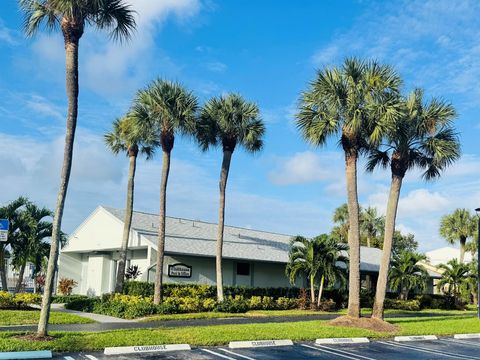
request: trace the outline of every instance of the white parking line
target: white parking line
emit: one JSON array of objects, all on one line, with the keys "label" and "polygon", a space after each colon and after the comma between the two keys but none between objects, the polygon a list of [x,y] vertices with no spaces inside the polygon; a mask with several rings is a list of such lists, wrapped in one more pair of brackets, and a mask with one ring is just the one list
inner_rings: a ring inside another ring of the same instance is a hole
[{"label": "white parking line", "polygon": [[229,350],[221,348],[217,349],[220,350],[229,354],[237,356],[241,358],[243,358],[249,360],[255,360],[255,359],[245,355],[239,354]]},{"label": "white parking line", "polygon": [[226,355],[221,354],[211,350],[207,349],[200,349],[200,350],[217,356],[225,359],[232,360],[237,360],[234,358],[230,357]]},{"label": "white parking line", "polygon": [[450,353],[438,350],[435,350],[427,348],[417,346],[407,345],[390,342],[377,341],[380,343],[386,345],[408,349],[417,351],[422,352],[449,357],[457,359],[466,359],[473,360],[478,358],[476,358],[465,355]]},{"label": "white parking line", "polygon": [[334,351],[347,354],[349,355],[356,356],[356,357],[368,360],[376,360],[376,359],[362,355],[361,355],[354,353],[341,349],[329,347],[317,344],[316,343],[315,347],[319,347],[333,351]]},{"label": "white parking line", "polygon": [[95,356],[91,355],[86,355],[84,356],[91,360],[98,360]]},{"label": "white parking line", "polygon": [[477,347],[480,347],[480,343],[461,339],[442,339],[445,341],[461,344],[469,345]]},{"label": "white parking line", "polygon": [[360,360],[360,358],[356,357],[349,356],[334,352],[319,348],[319,347],[310,346],[305,344],[300,344],[300,346],[301,346],[312,349],[322,352],[335,355],[341,357],[354,360]]},{"label": "white parking line", "polygon": [[76,360],[74,358],[69,356],[65,356],[64,359],[67,360]]}]

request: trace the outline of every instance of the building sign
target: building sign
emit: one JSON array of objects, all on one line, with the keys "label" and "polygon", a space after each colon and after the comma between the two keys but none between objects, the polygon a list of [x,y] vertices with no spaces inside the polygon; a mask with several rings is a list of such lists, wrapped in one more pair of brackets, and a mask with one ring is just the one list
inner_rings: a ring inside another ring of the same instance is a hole
[{"label": "building sign", "polygon": [[173,264],[168,266],[168,276],[170,277],[185,278],[190,278],[192,274],[192,267],[182,263],[176,263],[178,264]]},{"label": "building sign", "polygon": [[8,219],[0,219],[0,242],[6,242],[8,239],[9,221]]}]

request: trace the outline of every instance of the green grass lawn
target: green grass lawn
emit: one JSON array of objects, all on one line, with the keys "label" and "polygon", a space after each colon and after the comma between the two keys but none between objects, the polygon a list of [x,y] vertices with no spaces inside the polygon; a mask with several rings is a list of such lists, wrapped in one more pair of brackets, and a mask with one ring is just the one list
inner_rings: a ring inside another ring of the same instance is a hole
[{"label": "green grass lawn", "polygon": [[365,336],[371,338],[391,337],[395,335],[418,335],[425,334],[448,335],[459,333],[471,333],[480,332],[480,321],[474,317],[459,316],[457,317],[414,318],[393,319],[388,321],[400,327],[396,334],[376,332],[352,328],[330,326],[327,321],[310,321],[278,323],[204,326],[192,328],[188,327],[126,330],[99,332],[51,332],[55,340],[38,342],[21,340],[14,337],[20,333],[7,332],[0,334],[0,351],[13,351],[49,349],[56,351],[64,351],[99,350],[109,346],[145,345],[173,343],[188,343],[195,346],[208,345],[220,345],[236,340],[280,339],[287,338],[295,341],[310,340],[325,337],[352,337]]},{"label": "green grass lawn", "polygon": [[[156,315],[147,317],[139,320],[143,322],[158,321],[180,320],[203,319],[228,318],[237,317],[261,317],[300,316],[305,316],[327,314],[346,314],[346,308],[338,312],[327,312],[308,310],[300,310],[294,309],[292,310],[252,310],[245,313],[231,313],[209,312],[190,313],[180,314]],[[435,314],[466,315],[473,315],[477,311],[450,310],[428,309],[417,311],[394,310],[390,309],[385,311],[386,317],[393,314],[405,314],[415,316],[418,314]],[[371,309],[367,308],[361,310],[363,315],[371,315]]]},{"label": "green grass lawn", "polygon": [[314,314],[329,314],[325,312],[304,310],[252,310],[245,313],[233,313],[211,312],[186,313],[182,314],[153,315],[139,320],[142,322],[159,321],[180,320],[203,319],[228,318],[239,317],[247,317],[290,316],[306,316]]},{"label": "green grass lawn", "polygon": [[[0,310],[0,326],[19,325],[25,325],[34,324],[38,323],[40,312],[39,310]],[[50,317],[50,324],[68,324],[89,323],[93,323],[94,321],[89,319],[72,314],[57,312],[51,312]]]}]

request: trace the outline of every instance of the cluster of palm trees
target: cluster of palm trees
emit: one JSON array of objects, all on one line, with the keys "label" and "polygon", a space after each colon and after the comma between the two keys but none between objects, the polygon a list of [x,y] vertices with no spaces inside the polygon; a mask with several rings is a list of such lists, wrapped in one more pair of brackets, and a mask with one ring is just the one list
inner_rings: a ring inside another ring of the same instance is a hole
[{"label": "cluster of palm trees", "polygon": [[228,94],[208,100],[204,105],[200,106],[195,95],[178,83],[157,79],[144,89],[138,91],[128,112],[123,118],[114,121],[112,131],[105,135],[106,144],[116,154],[122,152],[128,154],[130,165],[129,170],[125,222],[116,282],[115,291],[122,292],[125,275],[125,264],[133,210],[134,182],[136,167],[136,159],[139,153],[151,157],[156,149],[162,147],[162,166],[159,220],[158,246],[156,264],[154,303],[159,305],[163,299],[163,271],[165,240],[166,199],[171,153],[173,149],[176,136],[181,135],[194,138],[204,152],[211,147],[222,146],[223,158],[220,174],[219,188],[220,196],[216,259],[217,283],[217,301],[223,301],[222,257],[226,187],[232,155],[236,148],[240,147],[251,153],[261,150],[263,144],[262,139],[265,129],[256,104],[247,101],[237,94]]},{"label": "cluster of palm trees", "polygon": [[377,284],[372,318],[382,319],[385,299],[399,197],[403,179],[407,171],[416,167],[424,171],[422,176],[427,180],[437,178],[444,169],[460,157],[460,147],[458,137],[452,123],[456,116],[455,108],[450,104],[435,98],[426,101],[422,90],[417,89],[405,96],[401,92],[401,77],[389,66],[372,61],[364,61],[354,58],[348,58],[341,66],[327,67],[318,71],[316,76],[302,94],[297,115],[297,126],[306,141],[318,146],[326,144],[329,138],[336,138],[343,148],[345,156],[348,220],[349,268],[349,289],[348,316],[355,318],[360,317],[360,213],[357,188],[357,163],[360,156],[364,154],[367,158],[366,171],[373,171],[376,167],[391,168],[391,183],[384,226],[383,252]]},{"label": "cluster of palm trees", "polygon": [[[346,278],[346,267],[348,263],[348,258],[346,254],[348,247],[345,243],[340,242],[330,235],[322,234],[311,239],[300,236],[293,237],[290,242],[289,259],[285,271],[290,283],[294,285],[298,281],[300,276],[308,279],[310,288],[311,304],[315,304],[315,299],[318,308],[320,306],[322,297],[323,289],[327,286],[333,287],[344,283]],[[319,289],[317,299],[315,295],[315,286],[318,282]]]},{"label": "cluster of palm trees", "polygon": [[[407,96],[400,93],[401,79],[391,67],[372,62],[348,58],[342,66],[322,69],[301,97],[297,121],[299,129],[306,140],[316,145],[324,145],[328,138],[336,136],[345,152],[347,188],[349,263],[349,316],[360,317],[360,281],[359,264],[360,228],[357,186],[357,162],[360,155],[367,155],[369,172],[378,166],[392,168],[392,183],[385,221],[383,255],[373,316],[383,317],[383,307],[396,213],[402,180],[406,172],[414,167],[423,168],[425,179],[438,177],[442,170],[459,157],[459,147],[456,134],[451,123],[456,114],[452,106],[439,100],[424,101],[422,91],[418,90]],[[120,266],[124,266],[133,197],[133,177],[138,153],[143,153],[148,157],[157,146],[161,146],[163,163],[161,186],[157,264],[155,283],[155,303],[162,301],[162,278],[165,235],[166,190],[168,182],[170,157],[176,135],[193,135],[204,150],[214,146],[222,146],[223,158],[220,179],[220,199],[217,244],[217,291],[219,300],[223,300],[222,281],[222,253],[225,193],[231,157],[237,145],[252,153],[261,149],[264,126],[260,119],[257,106],[234,94],[212,98],[201,109],[195,96],[178,84],[158,79],[145,89],[139,91],[128,113],[119,120],[107,142],[114,152],[127,152],[130,160],[129,192]],[[42,307],[37,334],[40,338],[46,335],[61,236],[61,224],[70,176],[78,109],[79,81],[78,63],[80,42],[86,26],[108,31],[114,41],[128,40],[136,28],[135,11],[123,0],[19,0],[19,5],[25,16],[24,29],[27,36],[34,36],[43,24],[49,32],[60,28],[64,39],[66,62],[66,90],[68,101],[63,165],[61,170],[60,183],[53,220],[51,242]],[[119,273],[117,287],[118,291],[124,274]]]},{"label": "cluster of palm trees", "polygon": [[[27,264],[33,264],[33,274],[34,278],[43,270],[44,262],[47,257],[50,250],[50,245],[48,241],[52,233],[52,223],[50,220],[54,214],[48,209],[38,206],[24,197],[21,197],[0,208],[0,218],[9,219],[10,225],[7,242],[0,242],[0,279],[3,291],[8,291],[5,261],[6,256],[10,256],[11,260],[11,264],[19,273],[14,289],[14,293],[21,292],[24,280],[24,276]],[[66,235],[61,232],[61,244],[65,243],[66,239]]]},{"label": "cluster of palm trees", "polygon": [[[379,215],[377,209],[371,206],[364,208],[360,206],[359,209],[360,213],[359,217],[360,225],[360,241],[362,245],[369,247],[376,247],[381,248],[381,237],[383,233],[385,218],[383,215]],[[349,218],[348,213],[348,205],[345,203],[335,209],[332,219],[334,224],[331,235],[339,241],[344,242],[348,241]]]}]

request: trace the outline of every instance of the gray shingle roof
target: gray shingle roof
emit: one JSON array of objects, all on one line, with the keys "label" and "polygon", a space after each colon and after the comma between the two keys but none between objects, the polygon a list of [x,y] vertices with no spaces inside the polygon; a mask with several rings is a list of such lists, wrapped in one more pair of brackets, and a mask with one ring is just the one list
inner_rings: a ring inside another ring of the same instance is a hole
[{"label": "gray shingle roof", "polygon": [[[288,235],[229,226],[225,226],[223,254],[225,258],[287,263],[288,258],[289,242],[292,236]],[[166,236],[165,253],[171,253],[215,257],[217,224],[171,217],[166,217]],[[134,211],[132,219],[132,228],[155,244],[157,243],[158,223],[158,215]],[[361,247],[361,270],[366,271],[378,272],[381,255],[381,250],[374,248]],[[102,207],[123,222],[124,219],[124,210],[107,207]]]}]

